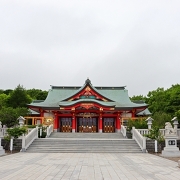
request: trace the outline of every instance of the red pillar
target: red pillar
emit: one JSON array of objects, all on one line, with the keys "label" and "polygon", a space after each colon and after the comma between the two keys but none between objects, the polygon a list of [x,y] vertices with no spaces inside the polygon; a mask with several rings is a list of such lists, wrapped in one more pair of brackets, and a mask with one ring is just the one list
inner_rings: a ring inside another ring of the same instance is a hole
[{"label": "red pillar", "polygon": [[75,123],[75,132],[77,132],[77,119],[78,118],[74,117],[75,121],[74,119]]},{"label": "red pillar", "polygon": [[55,113],[54,124],[54,131],[57,132],[58,128],[58,117],[57,113]]},{"label": "red pillar", "polygon": [[76,126],[75,117],[75,116],[73,112],[72,119],[72,132],[75,133]]},{"label": "red pillar", "polygon": [[44,114],[44,112],[41,108],[40,113],[41,120],[40,118],[40,124],[43,124]]},{"label": "red pillar", "polygon": [[60,122],[59,117],[57,114],[57,131],[60,132],[60,123],[59,120]]},{"label": "red pillar", "polygon": [[120,113],[117,114],[116,123],[116,132],[120,132]]},{"label": "red pillar", "polygon": [[99,133],[102,133],[102,113],[100,113],[99,118]]},{"label": "red pillar", "polygon": [[132,111],[132,118],[135,118],[135,114],[136,110],[134,108]]}]

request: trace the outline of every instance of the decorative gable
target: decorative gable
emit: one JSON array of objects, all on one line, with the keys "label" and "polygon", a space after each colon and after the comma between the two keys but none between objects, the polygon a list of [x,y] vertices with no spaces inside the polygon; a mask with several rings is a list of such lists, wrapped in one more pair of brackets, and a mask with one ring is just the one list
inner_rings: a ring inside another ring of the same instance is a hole
[{"label": "decorative gable", "polygon": [[109,100],[105,98],[101,95],[98,93],[93,89],[89,86],[86,86],[85,88],[78,93],[74,95],[74,96],[69,99],[66,100],[71,101],[72,101],[80,99],[97,99],[101,101],[109,101]]}]

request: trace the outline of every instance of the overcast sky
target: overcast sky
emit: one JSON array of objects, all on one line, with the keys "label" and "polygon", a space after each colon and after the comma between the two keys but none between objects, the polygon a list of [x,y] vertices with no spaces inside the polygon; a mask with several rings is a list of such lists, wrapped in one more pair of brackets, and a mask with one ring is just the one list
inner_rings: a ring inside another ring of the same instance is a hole
[{"label": "overcast sky", "polygon": [[69,86],[82,86],[84,83],[88,76],[94,86],[127,86],[130,96],[137,95],[147,95],[147,93],[160,87],[169,88],[173,84],[180,83],[180,1],[170,0],[84,0],[21,0],[0,0],[0,89],[13,89],[19,84],[23,85],[26,89],[36,88],[37,89],[48,90],[50,85]]}]

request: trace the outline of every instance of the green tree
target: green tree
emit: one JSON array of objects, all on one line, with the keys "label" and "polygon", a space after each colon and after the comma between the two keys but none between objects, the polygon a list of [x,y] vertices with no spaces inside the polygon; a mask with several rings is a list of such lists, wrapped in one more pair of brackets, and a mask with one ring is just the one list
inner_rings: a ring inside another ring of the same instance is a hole
[{"label": "green tree", "polygon": [[4,90],[2,89],[0,89],[0,94],[3,94],[4,92]]},{"label": "green tree", "polygon": [[48,92],[47,91],[43,91],[39,89],[29,89],[28,91],[27,89],[27,94],[34,100],[45,100],[47,96]]},{"label": "green tree", "polygon": [[153,124],[154,127],[164,128],[165,127],[165,123],[167,122],[171,122],[172,116],[171,115],[164,112],[155,112],[152,117],[154,119]]},{"label": "green tree", "polygon": [[180,110],[176,112],[175,115],[177,118],[180,125]]},{"label": "green tree", "polygon": [[28,95],[26,91],[23,87],[24,86],[19,85],[15,88],[14,92],[13,90],[12,92],[7,100],[7,106],[15,108],[20,107],[26,107],[32,100],[29,95]]},{"label": "green tree", "polygon": [[13,91],[12,89],[6,89],[8,90],[4,90],[3,93],[7,95],[11,94]]},{"label": "green tree", "polygon": [[8,95],[7,95],[3,93],[1,94],[0,95],[0,110],[1,108],[6,106],[7,98],[8,100]]},{"label": "green tree", "polygon": [[144,101],[145,102],[146,101],[146,97],[142,95],[136,95],[138,96],[133,95],[135,96],[129,98],[133,101]]},{"label": "green tree", "polygon": [[130,119],[128,120],[127,129],[129,131],[131,131],[132,127],[135,127],[137,129],[147,129],[148,127],[146,120],[145,122],[146,118],[139,118],[134,120]]},{"label": "green tree", "polygon": [[156,112],[165,112],[165,108],[167,107],[168,103],[167,98],[167,94],[164,90],[164,88],[158,88],[157,90],[151,91],[148,93],[147,98],[147,102],[149,105],[149,110],[154,114]]},{"label": "green tree", "polygon": [[175,114],[179,109],[180,111],[180,85],[178,84],[174,85],[172,85],[172,87],[168,89],[167,88],[168,98],[167,96],[168,100],[168,106],[166,108],[166,112],[172,115],[176,115]]},{"label": "green tree", "polygon": [[2,107],[4,108],[0,109],[0,122],[1,120],[2,124],[8,126],[6,127],[11,127],[18,124],[19,123],[17,119],[20,116],[27,116],[28,113],[29,115],[29,111],[28,109],[23,107],[24,108],[20,108],[20,107],[15,109],[11,107]]},{"label": "green tree", "polygon": [[163,89],[165,88],[158,88],[157,90],[151,91],[148,93],[146,101],[149,105],[149,107],[150,111],[154,114],[156,112],[162,112],[172,115],[170,116],[174,116],[175,112],[178,112],[176,111],[180,110],[180,85],[178,84],[174,85],[171,85],[173,86],[166,90]]},{"label": "green tree", "polygon": [[8,135],[9,135],[9,139],[11,139],[11,137],[15,138],[16,139],[26,133],[27,133],[27,128],[25,127],[15,127],[13,128],[7,129]]},{"label": "green tree", "polygon": [[145,137],[147,137],[151,139],[156,140],[159,142],[163,142],[164,140],[164,138],[160,131],[160,128],[156,126],[154,126],[150,129],[149,134],[145,134]]}]

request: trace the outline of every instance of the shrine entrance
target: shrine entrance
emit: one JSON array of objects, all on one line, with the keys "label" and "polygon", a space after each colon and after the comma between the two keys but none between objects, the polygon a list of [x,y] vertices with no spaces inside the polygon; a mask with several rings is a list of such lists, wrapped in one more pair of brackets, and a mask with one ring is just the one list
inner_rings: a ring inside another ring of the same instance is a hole
[{"label": "shrine entrance", "polygon": [[103,118],[103,132],[106,133],[111,133],[115,132],[115,118]]},{"label": "shrine entrance", "polygon": [[77,127],[77,132],[86,133],[94,133],[98,132],[98,122],[97,118],[78,118]]},{"label": "shrine entrance", "polygon": [[72,132],[72,118],[60,118],[61,126],[60,125],[61,129],[61,132]]}]

